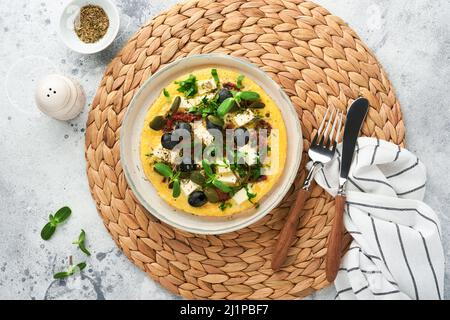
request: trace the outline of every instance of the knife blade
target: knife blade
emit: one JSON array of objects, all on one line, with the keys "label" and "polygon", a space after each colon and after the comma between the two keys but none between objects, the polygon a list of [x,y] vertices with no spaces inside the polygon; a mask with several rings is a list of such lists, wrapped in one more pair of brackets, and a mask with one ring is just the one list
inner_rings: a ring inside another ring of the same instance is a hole
[{"label": "knife blade", "polygon": [[352,104],[348,110],[344,130],[341,166],[339,180],[339,188],[338,193],[335,199],[335,214],[333,223],[328,240],[326,265],[325,267],[327,280],[331,283],[335,280],[339,269],[342,252],[343,230],[344,229],[343,216],[346,201],[345,188],[353,158],[355,148],[358,136],[367,113],[369,106],[368,100],[364,98],[357,98]]},{"label": "knife blade", "polygon": [[348,110],[344,130],[343,140],[342,145],[342,158],[340,171],[339,184],[339,189],[338,194],[342,196],[345,192],[344,188],[347,180],[353,158],[357,139],[368,110],[369,106],[368,100],[364,98],[357,98],[352,104]]}]

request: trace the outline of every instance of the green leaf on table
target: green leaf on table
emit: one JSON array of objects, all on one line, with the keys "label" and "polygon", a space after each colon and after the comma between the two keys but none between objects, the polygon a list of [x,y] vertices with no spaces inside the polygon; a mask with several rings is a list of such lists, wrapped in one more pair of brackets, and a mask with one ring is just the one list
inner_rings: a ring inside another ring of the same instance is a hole
[{"label": "green leaf on table", "polygon": [[63,279],[69,276],[69,273],[67,272],[57,272],[59,273],[55,273],[53,277],[55,278],[53,279]]},{"label": "green leaf on table", "polygon": [[71,209],[68,207],[66,206],[61,208],[55,213],[54,217],[58,224],[63,222],[68,219],[71,214]]},{"label": "green leaf on table", "polygon": [[77,270],[81,271],[86,267],[86,263],[84,262],[82,262],[78,264],[73,266],[70,266],[68,270],[66,271],[55,273],[53,277],[55,278],[53,279],[63,279],[68,277],[74,274]]},{"label": "green leaf on table", "polygon": [[236,87],[239,89],[241,89],[243,87],[242,82],[245,77],[244,75],[240,74],[237,79]]},{"label": "green leaf on table", "polygon": [[86,268],[87,264],[84,262],[82,262],[80,263],[75,266],[81,271]]},{"label": "green leaf on table", "polygon": [[55,232],[57,228],[57,225],[62,223],[69,218],[71,214],[71,209],[66,206],[61,208],[54,214],[55,215],[51,214],[49,216],[49,222],[45,225],[41,231],[41,238],[44,240],[49,240]]},{"label": "green leaf on table", "polygon": [[85,242],[86,234],[85,236],[85,232],[82,228],[81,231],[81,232],[77,240],[74,241],[73,244],[77,244],[80,250],[84,253],[89,256],[91,255],[89,251],[86,247]]},{"label": "green leaf on table", "polygon": [[179,87],[177,90],[185,95],[185,97],[190,98],[194,97],[197,93],[198,92],[197,81],[195,76],[191,74],[188,78],[182,81],[176,81],[175,83],[179,85]]},{"label": "green leaf on table", "polygon": [[49,218],[49,222],[54,226],[55,226],[59,223],[58,222],[55,218],[54,215],[50,214],[48,220]]},{"label": "green leaf on table", "polygon": [[41,231],[41,238],[44,240],[49,240],[54,233],[56,229],[56,226],[51,223],[53,222],[48,222],[43,228]]},{"label": "green leaf on table", "polygon": [[173,176],[173,172],[171,168],[167,165],[163,163],[159,162],[154,165],[154,169],[161,175],[167,178],[171,178]]}]

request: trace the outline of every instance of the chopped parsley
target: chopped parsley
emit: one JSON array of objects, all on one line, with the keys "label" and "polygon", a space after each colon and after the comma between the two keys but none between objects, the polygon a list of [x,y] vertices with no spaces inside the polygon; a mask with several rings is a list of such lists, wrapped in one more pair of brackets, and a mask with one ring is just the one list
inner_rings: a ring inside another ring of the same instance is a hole
[{"label": "chopped parsley", "polygon": [[258,195],[255,193],[250,192],[250,190],[248,186],[249,185],[245,185],[244,187],[247,194],[248,200],[250,202],[253,204],[256,204],[251,200],[253,199]]},{"label": "chopped parsley", "polygon": [[178,91],[184,94],[186,98],[190,98],[194,97],[197,93],[198,91],[197,80],[195,76],[191,74],[188,78],[182,81],[176,81],[175,83],[179,85]]},{"label": "chopped parsley", "polygon": [[163,89],[163,94],[166,98],[169,102],[170,100],[170,95],[166,88]]},{"label": "chopped parsley", "polygon": [[208,116],[209,115],[213,115],[215,114],[218,107],[218,105],[215,97],[211,99],[209,99],[205,96],[198,105],[192,107],[187,110],[191,113],[192,113],[200,115],[204,118]]},{"label": "chopped parsley", "polygon": [[243,87],[242,82],[245,77],[244,75],[240,74],[237,79],[236,87],[239,89],[241,89]]},{"label": "chopped parsley", "polygon": [[217,87],[221,86],[220,85],[220,82],[219,77],[217,71],[217,69],[213,69],[212,68],[211,73],[213,77]]},{"label": "chopped parsley", "polygon": [[219,209],[223,211],[224,211],[228,208],[231,208],[232,206],[232,204],[228,202],[221,202],[219,206]]}]

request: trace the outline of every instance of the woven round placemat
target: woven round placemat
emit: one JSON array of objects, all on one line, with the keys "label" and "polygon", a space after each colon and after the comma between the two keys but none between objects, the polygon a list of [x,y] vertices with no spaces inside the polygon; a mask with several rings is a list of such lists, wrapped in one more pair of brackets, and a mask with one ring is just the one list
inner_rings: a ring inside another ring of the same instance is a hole
[{"label": "woven round placemat", "polygon": [[314,3],[300,0],[283,0],[223,1],[201,0],[180,4],[157,16],[138,31],[112,61],[106,71],[92,104],[87,123],[86,144],[87,174],[91,191],[103,221],[116,243],[135,264],[170,291],[188,298],[197,299],[292,299],[305,296],[327,285],[324,270],[327,237],[330,230],[334,214],[334,200],[318,186],[314,186],[300,222],[295,243],[289,252],[288,261],[282,270],[274,273],[270,267],[272,249],[289,207],[305,176],[306,152],[295,184],[278,207],[256,224],[239,231],[218,236],[201,236],[180,231],[158,221],[137,202],[126,182],[119,159],[119,143],[121,122],[132,97],[148,77],[162,66],[184,56],[203,53],[218,52],[247,59],[265,71],[282,86],[291,98],[300,118],[304,137],[304,148],[308,151],[309,143],[328,104],[344,110],[352,100],[361,95],[369,99],[371,107],[362,131],[364,135],[392,141],[400,145],[404,143],[404,127],[400,107],[391,84],[376,59],[351,28],[339,18]]}]

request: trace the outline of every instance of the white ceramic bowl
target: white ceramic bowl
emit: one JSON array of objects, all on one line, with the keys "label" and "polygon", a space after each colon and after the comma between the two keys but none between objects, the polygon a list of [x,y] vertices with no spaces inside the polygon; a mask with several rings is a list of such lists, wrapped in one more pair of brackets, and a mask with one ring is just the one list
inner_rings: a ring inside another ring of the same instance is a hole
[{"label": "white ceramic bowl", "polygon": [[[159,70],[146,81],[135,95],[129,106],[122,123],[120,139],[120,150],[121,162],[128,183],[138,200],[149,212],[162,221],[176,228],[198,234],[220,234],[235,231],[256,222],[272,210],[284,197],[294,180],[300,163],[303,145],[301,129],[297,114],[288,97],[280,87],[267,75],[255,66],[243,60],[226,55],[216,54],[205,54],[192,56],[178,60]],[[160,198],[152,184],[146,178],[140,159],[139,150],[141,133],[143,129],[144,121],[147,111],[165,86],[177,78],[192,71],[208,67],[222,68],[235,70],[256,82],[273,100],[280,109],[287,129],[288,146],[287,157],[283,173],[279,181],[267,196],[260,201],[259,207],[244,213],[223,217],[204,217],[194,215],[175,209]]]},{"label": "white ceramic bowl", "polygon": [[[60,16],[58,29],[60,37],[65,44],[71,49],[77,52],[85,54],[92,54],[101,51],[110,45],[116,37],[119,30],[120,20],[118,11],[115,5],[109,0],[71,0],[64,8]],[[81,8],[90,4],[99,6],[103,8],[109,19],[109,26],[105,35],[98,41],[94,43],[85,43],[79,39],[74,30],[74,23]]]}]

